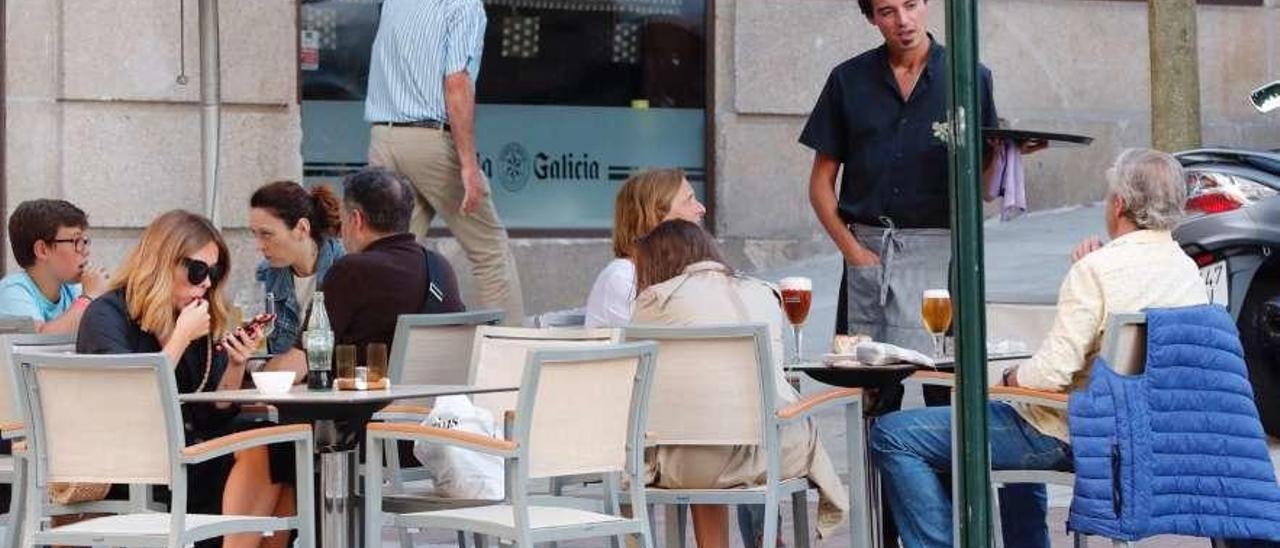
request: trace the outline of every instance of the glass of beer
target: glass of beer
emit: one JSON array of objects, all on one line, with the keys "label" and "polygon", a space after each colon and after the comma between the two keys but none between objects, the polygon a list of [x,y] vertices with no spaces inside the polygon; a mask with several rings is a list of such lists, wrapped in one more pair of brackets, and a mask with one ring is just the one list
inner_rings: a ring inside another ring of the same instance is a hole
[{"label": "glass of beer", "polygon": [[950,328],[952,320],[952,306],[949,291],[945,289],[932,289],[924,291],[921,307],[922,322],[925,328],[932,336],[935,350],[934,357],[939,358],[943,357],[943,339],[946,333]]},{"label": "glass of beer", "polygon": [[781,280],[779,286],[781,291],[783,309],[792,328],[795,341],[792,364],[801,364],[802,328],[807,319],[812,301],[812,283],[810,279],[805,277],[789,277]]}]

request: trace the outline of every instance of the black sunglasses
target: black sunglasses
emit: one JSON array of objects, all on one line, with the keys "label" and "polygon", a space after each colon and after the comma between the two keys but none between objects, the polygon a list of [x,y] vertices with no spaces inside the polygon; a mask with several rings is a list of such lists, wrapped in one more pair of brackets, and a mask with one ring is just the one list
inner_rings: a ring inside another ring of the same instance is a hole
[{"label": "black sunglasses", "polygon": [[187,281],[192,285],[199,285],[209,278],[211,285],[216,285],[223,277],[225,273],[223,265],[217,264],[212,266],[202,261],[184,257],[181,263],[186,267],[187,273]]}]

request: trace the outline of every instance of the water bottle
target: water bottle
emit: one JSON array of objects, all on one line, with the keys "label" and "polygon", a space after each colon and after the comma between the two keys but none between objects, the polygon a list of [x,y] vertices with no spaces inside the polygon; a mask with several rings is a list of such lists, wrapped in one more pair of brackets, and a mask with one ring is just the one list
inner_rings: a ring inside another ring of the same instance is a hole
[{"label": "water bottle", "polygon": [[332,388],[333,384],[332,362],[334,346],[334,335],[331,329],[327,315],[322,291],[315,291],[310,307],[311,310],[303,337],[304,346],[306,350],[308,366],[308,388],[312,390],[327,390]]}]

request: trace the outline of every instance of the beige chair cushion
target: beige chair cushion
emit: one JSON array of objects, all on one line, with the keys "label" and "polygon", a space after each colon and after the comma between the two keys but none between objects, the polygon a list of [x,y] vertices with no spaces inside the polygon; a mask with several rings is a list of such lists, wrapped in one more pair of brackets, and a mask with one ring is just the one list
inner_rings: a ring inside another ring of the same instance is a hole
[{"label": "beige chair cushion", "polygon": [[[609,330],[534,329],[482,326],[477,331],[473,355],[475,380],[473,384],[479,387],[500,387],[521,386],[524,369],[530,351],[537,348],[558,349],[592,347],[616,342],[617,332]],[[490,410],[496,418],[501,417],[505,411],[514,410],[518,401],[518,391],[475,395],[472,400],[476,405]]]},{"label": "beige chair cushion", "polygon": [[167,402],[161,402],[154,371],[146,368],[93,370],[44,367],[37,372],[46,437],[46,453],[49,463],[47,480],[55,482],[84,482],[168,484],[170,476],[168,457],[171,453],[165,419]]},{"label": "beige chair cushion", "polygon": [[727,339],[669,339],[660,341],[655,378],[651,391],[646,430],[650,442],[660,445],[759,445],[762,440],[760,387],[755,340],[749,337]]},{"label": "beige chair cushion", "polygon": [[625,467],[628,424],[635,378],[640,360],[632,358],[603,361],[543,364],[533,411],[529,436],[529,478],[537,478],[622,471]]},{"label": "beige chair cushion", "polygon": [[401,378],[395,381],[401,384],[430,384],[463,385],[469,383],[471,354],[476,325],[449,325],[447,326],[423,326],[411,328],[408,332]]}]

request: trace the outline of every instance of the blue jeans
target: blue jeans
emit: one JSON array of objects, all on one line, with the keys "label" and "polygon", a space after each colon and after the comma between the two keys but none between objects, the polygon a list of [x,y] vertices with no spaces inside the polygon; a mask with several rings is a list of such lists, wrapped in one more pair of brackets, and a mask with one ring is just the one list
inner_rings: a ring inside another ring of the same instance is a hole
[{"label": "blue jeans", "polygon": [[[904,548],[953,546],[952,509],[948,485],[943,485],[938,473],[951,471],[951,407],[931,407],[895,412],[878,419],[872,429],[869,444],[872,461],[879,471]],[[1028,424],[1009,405],[992,402],[989,406],[989,442],[992,468],[999,470],[1069,470],[1071,463],[1070,449],[1067,444],[1041,433]],[[1050,547],[1046,522],[1047,500],[1043,485],[1020,484],[1004,487],[1000,494],[1004,544],[1011,547]]]}]

